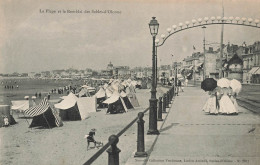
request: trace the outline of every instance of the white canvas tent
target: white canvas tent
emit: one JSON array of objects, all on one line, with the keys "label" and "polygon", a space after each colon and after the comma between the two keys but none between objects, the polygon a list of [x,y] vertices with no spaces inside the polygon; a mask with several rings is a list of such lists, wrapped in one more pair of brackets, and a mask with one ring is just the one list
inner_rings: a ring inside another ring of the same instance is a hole
[{"label": "white canvas tent", "polygon": [[97,99],[98,108],[105,108],[106,106],[106,104],[102,103],[106,98],[106,92],[104,88],[102,87],[101,86],[99,90],[95,95]]},{"label": "white canvas tent", "polygon": [[12,105],[11,109],[14,110],[21,112],[23,112],[28,109],[29,109],[29,100],[14,100],[16,101],[11,101]]},{"label": "white canvas tent", "polygon": [[78,94],[75,95],[78,95],[80,97],[90,97],[91,96],[88,89],[86,88],[82,88]]},{"label": "white canvas tent", "polygon": [[115,92],[111,95],[112,96],[103,102],[103,103],[108,104],[107,114],[108,113],[109,113],[113,114],[123,112],[127,112],[128,110],[124,101],[120,95],[120,94]]},{"label": "white canvas tent", "polygon": [[104,88],[102,87],[100,87],[99,91],[94,95],[98,98],[101,98],[106,97],[106,92]]},{"label": "white canvas tent", "polygon": [[134,108],[134,107],[131,102],[126,93],[122,91],[120,94],[121,98],[123,99],[125,104],[128,110],[129,109]]},{"label": "white canvas tent", "polygon": [[89,117],[89,113],[92,112],[96,112],[96,97],[82,97],[78,98],[72,93],[69,94],[69,95],[64,98],[64,100],[59,103],[54,105],[54,107],[61,110],[60,112],[60,116],[65,120],[83,120]]}]

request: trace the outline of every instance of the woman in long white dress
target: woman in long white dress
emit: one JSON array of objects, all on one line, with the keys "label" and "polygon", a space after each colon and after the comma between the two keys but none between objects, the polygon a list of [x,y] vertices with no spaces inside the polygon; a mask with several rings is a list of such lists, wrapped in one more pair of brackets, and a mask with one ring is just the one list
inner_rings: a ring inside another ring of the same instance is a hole
[{"label": "woman in long white dress", "polygon": [[238,113],[238,104],[236,99],[237,95],[237,93],[232,91],[232,94],[231,92],[230,98],[234,105]]},{"label": "woman in long white dress", "polygon": [[227,114],[229,115],[233,114],[237,114],[238,112],[235,106],[230,98],[230,97],[232,90],[231,88],[221,88],[220,94],[221,96],[220,95],[219,106],[219,113],[223,114]]},{"label": "woman in long white dress", "polygon": [[238,112],[238,106],[237,101],[236,99],[239,92],[241,91],[242,87],[241,83],[238,81],[238,80],[234,79],[230,81],[230,87],[232,90],[231,95],[230,97],[233,103],[237,110]]},{"label": "woman in long white dress", "polygon": [[210,96],[207,101],[203,107],[203,111],[207,113],[217,115],[218,113],[217,105],[216,100],[216,92],[214,89],[213,91],[209,91],[208,93]]}]

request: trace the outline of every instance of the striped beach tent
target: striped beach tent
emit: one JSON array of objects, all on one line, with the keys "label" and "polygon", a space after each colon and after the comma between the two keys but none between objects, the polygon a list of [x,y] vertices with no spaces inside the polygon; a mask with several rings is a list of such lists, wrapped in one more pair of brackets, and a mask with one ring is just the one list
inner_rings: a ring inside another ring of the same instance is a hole
[{"label": "striped beach tent", "polygon": [[51,108],[46,97],[45,97],[40,104],[30,108],[24,111],[27,114],[33,117],[33,119],[29,127],[45,127],[50,128],[55,127],[59,127],[63,125],[62,122],[58,116],[56,111]]}]

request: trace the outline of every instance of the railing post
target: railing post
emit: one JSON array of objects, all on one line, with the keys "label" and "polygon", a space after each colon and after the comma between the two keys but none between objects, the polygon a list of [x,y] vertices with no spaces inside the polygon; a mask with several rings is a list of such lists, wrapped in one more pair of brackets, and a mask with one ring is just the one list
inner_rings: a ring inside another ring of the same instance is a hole
[{"label": "railing post", "polygon": [[158,117],[157,121],[163,121],[162,116],[162,97],[159,97],[159,101],[158,112]]},{"label": "railing post", "polygon": [[169,108],[169,91],[167,91],[166,96],[166,108]]},{"label": "railing post", "polygon": [[167,100],[166,95],[165,93],[163,96],[163,108],[162,112],[164,113],[168,113],[166,111],[166,98]]},{"label": "railing post", "polygon": [[169,91],[170,93],[170,102],[171,104],[172,96],[172,89],[171,87]]},{"label": "railing post", "polygon": [[175,95],[175,86],[171,87],[173,88],[173,98]]},{"label": "railing post", "polygon": [[139,112],[138,115],[138,122],[137,120],[138,125],[137,140],[137,153],[136,151],[134,157],[146,157],[147,155],[146,151],[145,153],[145,148],[144,133],[144,125],[145,121],[143,120],[144,114],[143,112]]},{"label": "railing post", "polygon": [[172,86],[171,91],[172,94],[171,95],[171,101],[173,99],[174,93],[174,88]]},{"label": "railing post", "polygon": [[119,143],[119,138],[115,135],[111,135],[108,140],[110,141],[108,142],[112,142],[111,145],[111,147],[107,150],[108,154],[108,165],[119,165],[119,152],[121,152],[121,151],[117,146],[118,141]]}]

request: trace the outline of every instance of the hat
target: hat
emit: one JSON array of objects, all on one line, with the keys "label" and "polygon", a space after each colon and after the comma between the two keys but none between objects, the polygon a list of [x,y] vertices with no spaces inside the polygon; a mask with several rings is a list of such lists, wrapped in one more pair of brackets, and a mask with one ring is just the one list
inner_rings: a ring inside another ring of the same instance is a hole
[{"label": "hat", "polygon": [[94,128],[93,128],[89,131],[94,132],[97,130]]}]

